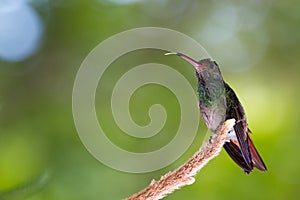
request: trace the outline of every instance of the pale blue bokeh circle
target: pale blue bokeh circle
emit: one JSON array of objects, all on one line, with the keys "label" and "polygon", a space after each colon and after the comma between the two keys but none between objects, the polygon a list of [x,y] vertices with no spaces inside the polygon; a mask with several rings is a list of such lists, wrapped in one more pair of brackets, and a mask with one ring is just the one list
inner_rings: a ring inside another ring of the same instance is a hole
[{"label": "pale blue bokeh circle", "polygon": [[36,11],[32,7],[27,4],[25,0],[0,0],[0,59],[5,60],[11,62],[16,62],[21,61],[27,58],[36,52],[40,44],[41,39],[43,31],[43,26],[40,18]]}]

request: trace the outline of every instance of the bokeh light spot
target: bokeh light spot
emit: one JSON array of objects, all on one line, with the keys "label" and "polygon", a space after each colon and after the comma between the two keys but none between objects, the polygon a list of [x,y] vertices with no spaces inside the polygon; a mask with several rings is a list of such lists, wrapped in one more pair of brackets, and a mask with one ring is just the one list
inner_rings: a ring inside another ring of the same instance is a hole
[{"label": "bokeh light spot", "polygon": [[4,2],[4,6],[0,10],[0,59],[12,62],[16,62],[21,61],[25,59],[34,53],[37,49],[40,43],[40,39],[42,34],[42,25],[40,19],[35,10],[28,5],[20,1],[16,1],[19,2],[14,4]]}]

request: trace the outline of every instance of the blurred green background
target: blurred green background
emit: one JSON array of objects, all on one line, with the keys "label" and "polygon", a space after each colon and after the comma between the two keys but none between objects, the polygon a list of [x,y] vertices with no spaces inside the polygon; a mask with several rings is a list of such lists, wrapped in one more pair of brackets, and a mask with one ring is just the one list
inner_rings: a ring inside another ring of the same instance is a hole
[{"label": "blurred green background", "polygon": [[[201,120],[197,137],[187,152],[172,165],[154,172],[143,174],[132,174],[116,171],[105,166],[91,156],[80,141],[75,128],[72,116],[72,89],[77,70],[85,57],[97,44],[112,35],[133,28],[147,26],[167,27],[185,33],[198,41],[220,65],[225,79],[234,88],[245,108],[255,144],[265,161],[269,171],[263,174],[257,170],[246,176],[229,158],[224,152],[205,167],[196,177],[195,183],[171,194],[167,199],[300,199],[300,161],[298,144],[300,140],[299,119],[300,109],[298,105],[299,98],[300,70],[298,65],[300,50],[300,2],[295,0],[281,1],[238,1],[154,0],[150,1],[142,0],[20,0],[12,1],[0,0],[0,7],[0,192],[0,199],[58,200],[75,199],[121,199],[127,197],[148,185],[153,178],[157,179],[165,173],[176,168],[191,156],[200,146],[207,130]],[[134,94],[130,106],[132,116],[138,124],[145,125],[150,122],[147,114],[150,104],[157,103],[164,105],[169,116],[166,126],[160,134],[146,141],[125,137],[114,123],[109,108],[102,103],[101,96],[97,92],[97,107],[98,115],[107,116],[106,121],[101,122],[112,134],[108,136],[114,143],[125,149],[138,152],[146,152],[163,146],[169,142],[176,132],[180,118],[179,106],[173,94],[165,88],[155,85],[142,87]],[[106,89],[111,89],[118,76],[135,65],[154,61],[171,66],[181,71],[196,88],[196,82],[193,70],[187,63],[175,57],[164,57],[162,51],[148,49],[131,53],[122,57],[112,65],[112,79],[103,83]]]}]

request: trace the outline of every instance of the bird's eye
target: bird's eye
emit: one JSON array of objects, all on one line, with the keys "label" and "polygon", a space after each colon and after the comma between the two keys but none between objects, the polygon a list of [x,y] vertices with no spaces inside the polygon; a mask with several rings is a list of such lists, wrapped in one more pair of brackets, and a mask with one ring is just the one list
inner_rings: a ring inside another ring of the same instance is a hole
[{"label": "bird's eye", "polygon": [[209,63],[208,66],[209,69],[214,69],[214,65],[216,65],[212,62],[213,63]]}]

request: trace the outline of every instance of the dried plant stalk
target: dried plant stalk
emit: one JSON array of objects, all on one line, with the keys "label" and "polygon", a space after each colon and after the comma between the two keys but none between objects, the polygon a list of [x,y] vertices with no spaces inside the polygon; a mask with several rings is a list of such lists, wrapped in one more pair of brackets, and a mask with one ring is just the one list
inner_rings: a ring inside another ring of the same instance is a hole
[{"label": "dried plant stalk", "polygon": [[205,143],[187,162],[174,171],[163,176],[157,181],[153,180],[148,187],[137,193],[126,199],[128,200],[157,200],[162,198],[183,186],[192,184],[196,180],[192,177],[205,166],[208,162],[219,154],[226,140],[227,134],[233,127],[235,123],[235,119],[230,119],[225,121],[218,131],[210,138],[209,142]]}]

